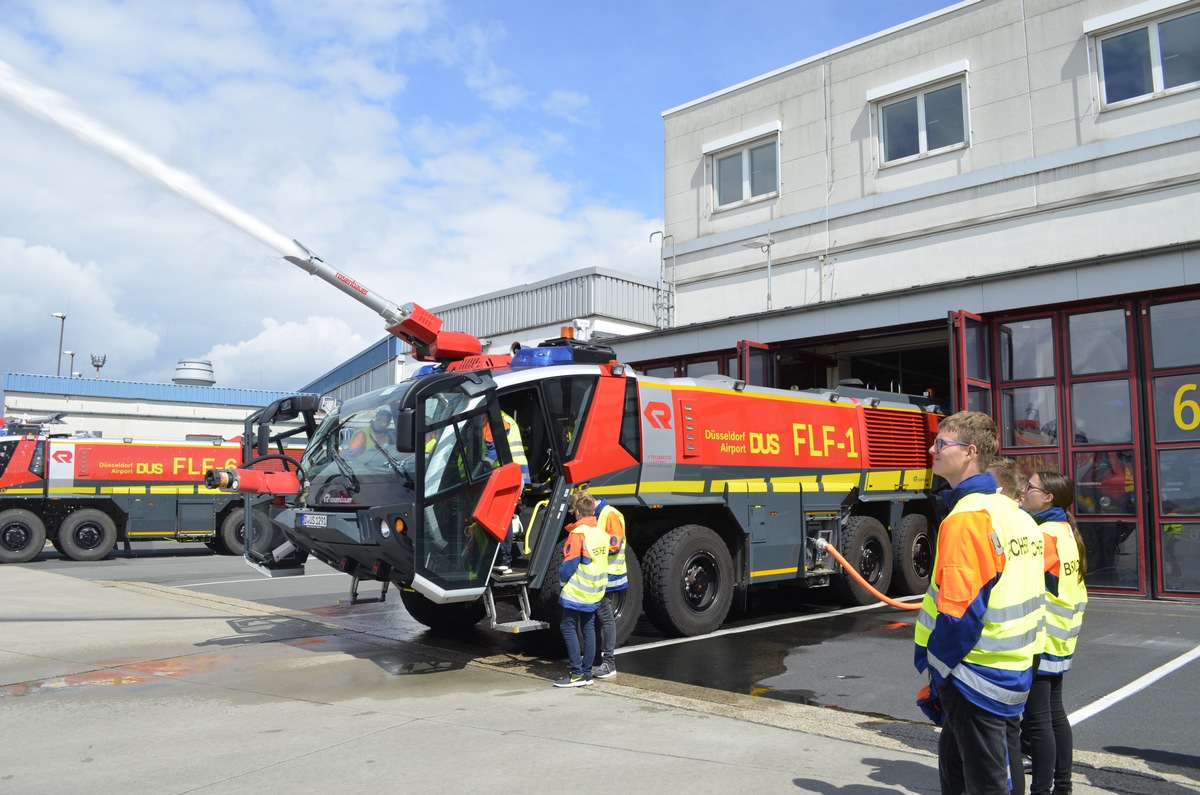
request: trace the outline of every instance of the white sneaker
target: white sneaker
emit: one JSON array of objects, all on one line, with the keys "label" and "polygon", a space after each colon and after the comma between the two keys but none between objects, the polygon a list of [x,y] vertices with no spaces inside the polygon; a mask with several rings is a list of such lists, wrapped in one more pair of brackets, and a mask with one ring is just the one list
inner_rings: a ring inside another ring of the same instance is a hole
[{"label": "white sneaker", "polygon": [[497,565],[493,567],[493,572],[500,575],[505,575],[510,574],[512,570],[510,566],[506,565]]}]

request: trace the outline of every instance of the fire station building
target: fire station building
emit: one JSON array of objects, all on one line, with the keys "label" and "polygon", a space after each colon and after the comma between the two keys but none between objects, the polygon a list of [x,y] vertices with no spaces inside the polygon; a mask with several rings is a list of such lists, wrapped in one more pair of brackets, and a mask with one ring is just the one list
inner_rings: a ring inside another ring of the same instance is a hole
[{"label": "fire station building", "polygon": [[1200,26],[1198,0],[970,0],[666,111],[663,258],[671,328],[625,338],[615,345],[622,359],[653,375],[724,373],[755,383],[788,387],[830,386],[844,379],[937,397],[948,407],[988,411],[1001,427],[1001,449],[1027,473],[1040,469],[1064,470],[1077,480],[1076,512],[1088,547],[1088,586],[1096,591],[1153,597],[1200,597]]}]

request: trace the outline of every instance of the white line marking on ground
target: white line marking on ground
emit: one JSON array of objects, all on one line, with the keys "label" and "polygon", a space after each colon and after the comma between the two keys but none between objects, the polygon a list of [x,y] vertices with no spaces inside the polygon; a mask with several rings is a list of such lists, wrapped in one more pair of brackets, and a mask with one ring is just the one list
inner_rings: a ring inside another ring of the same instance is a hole
[{"label": "white line marking on ground", "polygon": [[[234,584],[244,583],[279,582],[293,578],[273,578],[267,577],[251,578],[227,581],[220,581],[186,584],[181,584],[173,586],[180,588],[200,587],[213,585]],[[316,577],[333,576],[345,576],[340,572],[331,572],[333,573],[313,574],[302,575],[304,579]]]},{"label": "white line marking on ground", "polygon": [[1200,657],[1200,645],[1190,651],[1146,674],[1123,687],[1068,715],[1068,721],[1073,726],[1091,717],[1149,686],[1167,675]]},{"label": "white line marking on ground", "polygon": [[[635,646],[616,649],[615,654],[629,653],[695,641],[701,641],[732,634],[737,634],[792,624],[800,623],[870,610],[886,606],[883,602],[834,611],[778,620],[740,627],[720,630],[704,635],[663,640]],[[909,601],[923,598],[923,595],[900,598],[896,601]]]}]

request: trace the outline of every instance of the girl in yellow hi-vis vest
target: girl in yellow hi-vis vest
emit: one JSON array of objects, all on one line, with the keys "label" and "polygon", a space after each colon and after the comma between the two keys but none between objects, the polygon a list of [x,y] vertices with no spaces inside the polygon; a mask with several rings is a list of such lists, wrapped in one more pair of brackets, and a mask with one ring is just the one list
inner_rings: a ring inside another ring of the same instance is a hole
[{"label": "girl in yellow hi-vis vest", "polygon": [[1046,565],[1046,639],[1025,710],[1022,726],[1032,759],[1030,795],[1054,792],[1062,793],[1071,791],[1071,769],[1073,753],[1073,737],[1062,699],[1063,674],[1070,668],[1087,601],[1084,579],[1086,571],[1086,551],[1073,517],[1066,509],[1074,502],[1075,487],[1071,477],[1052,471],[1038,471],[1032,475],[1021,497],[1022,507],[1033,516],[1044,534]]}]

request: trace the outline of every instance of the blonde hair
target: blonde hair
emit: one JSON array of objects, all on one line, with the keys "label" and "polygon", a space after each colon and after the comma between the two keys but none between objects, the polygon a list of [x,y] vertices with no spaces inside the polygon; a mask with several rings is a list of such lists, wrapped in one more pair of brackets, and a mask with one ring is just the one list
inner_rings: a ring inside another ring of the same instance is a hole
[{"label": "blonde hair", "polygon": [[576,490],[571,496],[569,507],[576,517],[579,518],[594,516],[597,504],[597,500],[584,489]]},{"label": "blonde hair", "polygon": [[1023,478],[1018,471],[1015,460],[1008,457],[997,457],[987,469],[995,478],[1002,494],[1014,500],[1018,499],[1022,490],[1022,482]]},{"label": "blonde hair", "polygon": [[939,425],[939,431],[952,433],[959,441],[975,446],[977,453],[980,472],[987,471],[997,456],[999,443],[997,426],[991,417],[981,412],[961,411],[943,419]]}]

